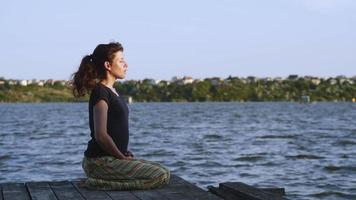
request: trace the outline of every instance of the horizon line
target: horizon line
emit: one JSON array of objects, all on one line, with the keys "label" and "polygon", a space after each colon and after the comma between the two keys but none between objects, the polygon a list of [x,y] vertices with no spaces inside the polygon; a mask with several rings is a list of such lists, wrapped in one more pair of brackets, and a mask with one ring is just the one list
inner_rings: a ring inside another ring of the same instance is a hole
[{"label": "horizon line", "polygon": [[[340,74],[341,75],[331,76],[323,76],[303,75],[291,74],[287,76],[256,76],[252,75],[246,76],[234,76],[230,75],[225,78],[223,77],[216,76],[200,78],[194,78],[191,76],[173,76],[172,78],[168,79],[164,79],[148,78],[148,77],[140,79],[118,79],[115,81],[121,81],[150,80],[155,80],[166,81],[184,79],[188,78],[190,79],[197,80],[212,79],[217,78],[221,79],[236,78],[244,79],[253,78],[262,79],[266,78],[277,79],[281,78],[284,79],[288,79],[289,77],[300,78],[317,78],[321,79],[338,78],[347,78],[356,79],[356,75],[349,76]],[[28,79],[28,78],[23,79],[13,78],[7,78],[3,76],[0,76],[0,80],[7,80],[18,81],[22,80],[39,81],[49,80],[56,81],[68,81],[72,79],[60,79],[50,78],[44,79],[32,78]]]}]

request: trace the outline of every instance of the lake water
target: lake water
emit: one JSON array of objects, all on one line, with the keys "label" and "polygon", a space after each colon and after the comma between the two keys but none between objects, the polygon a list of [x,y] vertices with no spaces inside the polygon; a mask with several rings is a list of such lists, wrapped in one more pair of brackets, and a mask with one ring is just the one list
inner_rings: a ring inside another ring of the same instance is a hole
[{"label": "lake water", "polygon": [[[356,103],[323,103],[309,104],[287,103],[135,103],[130,105],[130,149],[140,158],[160,162],[170,168],[172,172],[205,189],[209,185],[217,186],[219,182],[238,181],[253,185],[266,187],[270,186],[285,187],[289,199],[356,199]],[[0,104],[0,182],[33,181],[74,179],[85,176],[80,165],[89,136],[87,103],[45,103],[43,104]]]}]

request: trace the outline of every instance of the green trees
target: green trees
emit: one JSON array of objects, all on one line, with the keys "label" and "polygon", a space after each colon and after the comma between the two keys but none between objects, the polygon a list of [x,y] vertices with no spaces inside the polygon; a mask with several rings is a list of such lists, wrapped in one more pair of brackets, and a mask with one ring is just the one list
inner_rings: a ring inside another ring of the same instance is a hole
[{"label": "green trees", "polygon": [[[356,97],[356,80],[344,78],[333,78],[327,79],[307,78],[269,79],[258,79],[254,77],[243,78],[233,77],[229,76],[227,79],[211,78],[207,78],[203,80],[196,80],[192,83],[185,83],[179,80],[174,82],[162,81],[158,83],[151,79],[145,79],[141,81],[132,80],[115,83],[114,87],[123,95],[132,97],[135,102],[168,102],[187,101],[191,102],[212,101],[300,101],[302,96],[309,96],[312,101],[350,101]],[[69,101],[87,101],[87,96],[80,99],[76,99],[72,96],[70,87],[62,82],[56,82],[42,86],[32,84],[25,86],[17,85],[0,78],[0,102],[49,102],[58,101],[62,102]]]},{"label": "green trees", "polygon": [[191,99],[193,101],[207,101],[211,100],[212,96],[213,93],[214,95],[214,89],[211,88],[211,83],[207,80],[205,80],[200,82],[194,83],[193,83]]},{"label": "green trees", "polygon": [[300,101],[302,95],[310,96],[312,101],[351,101],[351,99],[356,97],[356,84],[349,81],[342,82],[338,81],[331,83],[322,79],[316,83],[309,79],[305,78],[287,79],[283,80],[263,79],[253,79],[255,78],[246,79],[235,77],[231,77],[220,81],[215,78],[208,78],[201,81],[195,81],[186,85],[179,81],[173,82],[162,81],[157,84],[147,80],[139,81],[127,81],[117,85],[117,89],[125,94],[133,97],[134,101],[142,102],[143,101],[162,101],[166,102],[183,101],[195,102],[208,101]]}]

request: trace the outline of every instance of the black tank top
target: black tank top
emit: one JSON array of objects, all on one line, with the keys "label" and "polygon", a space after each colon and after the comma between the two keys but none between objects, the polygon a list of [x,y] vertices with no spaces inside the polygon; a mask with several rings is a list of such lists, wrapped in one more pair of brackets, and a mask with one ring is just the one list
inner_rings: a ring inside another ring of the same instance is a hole
[{"label": "black tank top", "polygon": [[89,101],[89,123],[91,134],[91,139],[88,143],[87,150],[83,153],[87,157],[91,157],[112,156],[104,151],[95,140],[94,130],[93,109],[96,104],[101,100],[104,100],[108,104],[107,125],[107,132],[112,138],[117,147],[123,154],[127,152],[127,150],[129,139],[129,134],[128,117],[129,111],[127,105],[125,101],[121,96],[122,95],[117,96],[111,89],[100,83],[98,83],[91,93]]}]

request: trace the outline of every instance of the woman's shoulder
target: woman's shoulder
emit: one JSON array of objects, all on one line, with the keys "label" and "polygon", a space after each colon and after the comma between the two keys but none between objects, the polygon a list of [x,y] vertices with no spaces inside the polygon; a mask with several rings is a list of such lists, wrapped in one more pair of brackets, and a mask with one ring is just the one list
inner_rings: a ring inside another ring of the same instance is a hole
[{"label": "woman's shoulder", "polygon": [[106,97],[110,97],[110,93],[106,87],[100,83],[97,83],[93,89],[92,88],[91,95],[93,97],[100,97],[104,96]]},{"label": "woman's shoulder", "polygon": [[102,84],[99,82],[98,83],[97,82],[92,90],[93,91],[102,91],[100,90],[106,91],[107,89],[107,87]]}]

